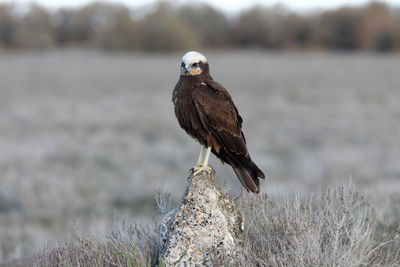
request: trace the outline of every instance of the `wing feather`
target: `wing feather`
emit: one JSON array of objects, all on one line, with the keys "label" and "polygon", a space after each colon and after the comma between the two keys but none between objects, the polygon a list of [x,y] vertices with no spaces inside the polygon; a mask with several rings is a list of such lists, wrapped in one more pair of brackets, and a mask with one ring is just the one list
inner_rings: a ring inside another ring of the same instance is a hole
[{"label": "wing feather", "polygon": [[202,85],[192,92],[192,98],[201,122],[202,122],[204,128],[220,142],[226,149],[239,155],[247,156],[248,154],[244,137],[242,131],[242,120],[232,99],[228,92],[219,84],[214,81],[207,81],[206,85]]}]

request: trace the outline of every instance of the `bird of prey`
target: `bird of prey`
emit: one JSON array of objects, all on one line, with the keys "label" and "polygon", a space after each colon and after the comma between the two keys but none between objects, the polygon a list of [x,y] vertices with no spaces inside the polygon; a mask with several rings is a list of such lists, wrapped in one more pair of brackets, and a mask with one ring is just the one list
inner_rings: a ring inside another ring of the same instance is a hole
[{"label": "bird of prey", "polygon": [[[202,146],[197,164],[194,168],[195,174],[204,171],[211,172],[212,170],[208,165],[209,156],[211,151],[224,163],[230,164],[244,188],[258,194],[260,191],[260,183],[258,178],[266,179],[264,174],[251,159],[246,146],[246,141],[242,131],[242,119],[230,95],[226,89],[212,78],[209,71],[209,65],[205,57],[200,53],[193,51],[189,51],[183,56],[180,68],[180,77],[173,91],[172,99],[175,110],[175,114],[181,127],[191,136],[197,140]],[[203,162],[203,154],[206,149],[206,154]]]}]

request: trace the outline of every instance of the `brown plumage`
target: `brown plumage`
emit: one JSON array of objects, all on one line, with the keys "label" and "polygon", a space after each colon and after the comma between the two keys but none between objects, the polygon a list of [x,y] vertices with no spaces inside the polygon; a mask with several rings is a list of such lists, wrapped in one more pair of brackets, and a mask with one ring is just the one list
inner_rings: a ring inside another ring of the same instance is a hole
[{"label": "brown plumage", "polygon": [[[251,159],[246,146],[246,141],[242,131],[242,119],[230,95],[226,89],[212,78],[209,72],[209,66],[204,56],[199,53],[191,51],[185,54],[182,59],[181,70],[181,74],[173,92],[172,100],[174,104],[176,116],[180,125],[187,133],[198,141],[205,147],[211,147],[211,151],[223,162],[232,166],[241,183],[246,189],[256,193],[260,193],[259,184],[259,178],[265,178],[263,173]],[[206,156],[205,166],[207,169],[208,156]],[[196,167],[201,167],[200,161]]]}]

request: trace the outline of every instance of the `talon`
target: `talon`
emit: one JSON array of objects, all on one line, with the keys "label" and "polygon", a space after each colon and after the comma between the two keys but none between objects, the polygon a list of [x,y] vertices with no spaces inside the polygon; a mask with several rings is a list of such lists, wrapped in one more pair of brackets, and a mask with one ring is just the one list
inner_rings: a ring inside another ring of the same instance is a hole
[{"label": "talon", "polygon": [[198,163],[197,165],[192,168],[191,168],[190,172],[192,173],[190,174],[193,174],[203,167],[203,164],[202,163]]},{"label": "talon", "polygon": [[194,173],[193,171],[193,176],[194,176],[202,172],[203,171],[204,171],[209,174],[212,174],[214,171],[212,167],[208,166],[200,166],[202,167],[194,168],[193,167]]}]

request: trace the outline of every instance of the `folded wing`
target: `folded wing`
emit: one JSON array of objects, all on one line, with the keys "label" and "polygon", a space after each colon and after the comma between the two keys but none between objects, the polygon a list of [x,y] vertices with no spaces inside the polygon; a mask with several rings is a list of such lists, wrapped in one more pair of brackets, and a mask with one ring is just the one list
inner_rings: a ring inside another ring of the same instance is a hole
[{"label": "folded wing", "polygon": [[242,131],[242,119],[231,97],[224,87],[211,79],[204,84],[192,91],[192,97],[197,113],[204,128],[209,135],[207,138],[208,144],[213,147],[213,153],[224,162],[232,166],[239,179],[244,187],[253,192],[259,193],[259,182],[258,177],[265,178],[262,172],[250,158],[246,145],[246,141]]}]

